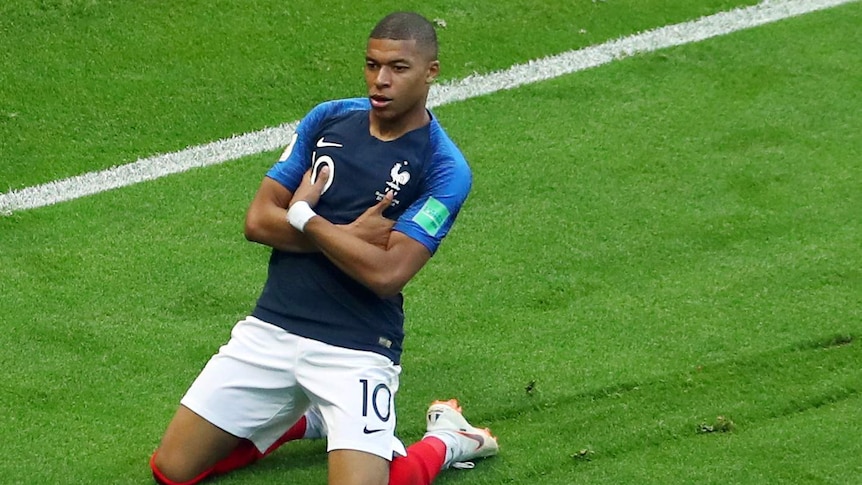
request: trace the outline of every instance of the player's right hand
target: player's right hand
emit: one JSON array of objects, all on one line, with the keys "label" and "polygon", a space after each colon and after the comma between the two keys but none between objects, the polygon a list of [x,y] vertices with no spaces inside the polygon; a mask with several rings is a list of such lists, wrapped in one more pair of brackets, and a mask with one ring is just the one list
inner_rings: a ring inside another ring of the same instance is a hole
[{"label": "player's right hand", "polygon": [[323,191],[330,174],[329,167],[325,166],[319,171],[315,181],[312,182],[312,170],[310,169],[304,174],[303,179],[299,187],[295,191],[291,200],[290,205],[300,201],[306,201],[312,208],[316,206]]}]

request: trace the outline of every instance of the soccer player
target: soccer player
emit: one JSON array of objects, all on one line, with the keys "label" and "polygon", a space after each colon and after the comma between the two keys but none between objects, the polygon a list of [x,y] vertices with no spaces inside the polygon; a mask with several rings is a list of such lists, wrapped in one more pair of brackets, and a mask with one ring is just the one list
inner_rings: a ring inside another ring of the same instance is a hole
[{"label": "soccer player", "polygon": [[329,483],[341,485],[430,484],[441,470],[475,458],[497,454],[496,437],[467,423],[456,400],[433,402],[426,415],[427,435],[406,449],[394,434],[397,422],[393,399],[398,389],[403,335],[402,287],[427,263],[449,231],[471,188],[471,173],[465,159],[426,107],[427,94],[439,71],[436,34],[432,25],[419,14],[399,12],[383,18],[372,31],[366,46],[365,75],[368,97],[321,103],[303,118],[291,143],[261,183],[246,216],[245,232],[247,239],[272,247],[267,281],[252,314],[235,325],[229,341],[214,355],[188,390],[150,461],[155,480],[165,484],[190,484],[252,463],[290,440],[327,437]]}]

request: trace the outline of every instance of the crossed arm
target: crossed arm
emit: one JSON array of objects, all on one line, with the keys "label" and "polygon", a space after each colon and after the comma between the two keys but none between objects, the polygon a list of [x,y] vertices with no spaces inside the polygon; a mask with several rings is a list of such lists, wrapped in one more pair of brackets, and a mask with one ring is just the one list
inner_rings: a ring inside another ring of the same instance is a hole
[{"label": "crossed arm", "polygon": [[245,223],[245,236],[249,240],[289,252],[321,252],[344,272],[370,289],[381,298],[398,294],[431,257],[431,253],[424,245],[402,233],[392,230],[394,222],[382,216],[383,210],[391,203],[392,197],[388,196],[367,210],[354,221],[346,225],[335,225],[320,216],[311,217],[301,232],[290,225],[286,219],[287,210],[292,204],[301,200],[308,202],[312,208],[316,205],[329,174],[324,171],[312,185],[308,172],[294,194],[270,177],[264,179],[248,210]]}]

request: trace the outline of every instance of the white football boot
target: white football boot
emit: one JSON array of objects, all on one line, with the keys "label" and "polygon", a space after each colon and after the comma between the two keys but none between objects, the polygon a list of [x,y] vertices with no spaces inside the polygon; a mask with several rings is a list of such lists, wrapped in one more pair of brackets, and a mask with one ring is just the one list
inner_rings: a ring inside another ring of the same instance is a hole
[{"label": "white football boot", "polygon": [[447,445],[447,454],[442,469],[451,468],[472,469],[474,465],[470,460],[491,456],[498,453],[499,447],[496,437],[492,435],[489,429],[481,429],[474,427],[463,417],[461,408],[456,398],[446,401],[436,401],[431,404],[426,414],[427,426],[427,432],[425,436],[435,436]]}]

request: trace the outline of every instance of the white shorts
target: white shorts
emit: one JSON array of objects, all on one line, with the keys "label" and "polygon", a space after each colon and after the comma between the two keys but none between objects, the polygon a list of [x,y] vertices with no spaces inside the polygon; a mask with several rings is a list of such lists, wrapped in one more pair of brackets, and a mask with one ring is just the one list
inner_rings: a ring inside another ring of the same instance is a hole
[{"label": "white shorts", "polygon": [[209,361],[182,399],[182,404],[214,425],[235,436],[251,440],[260,451],[264,452],[294,424],[300,419],[309,406],[317,406],[324,422],[327,436],[327,450],[346,449],[363,451],[391,460],[394,454],[407,455],[402,442],[395,437],[396,419],[394,397],[398,389],[401,368],[386,357],[373,352],[348,349],[293,335],[280,328],[253,317],[248,317],[234,325],[230,339]]}]

